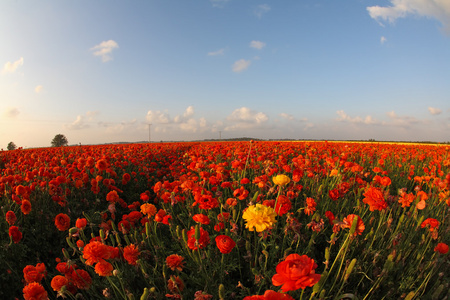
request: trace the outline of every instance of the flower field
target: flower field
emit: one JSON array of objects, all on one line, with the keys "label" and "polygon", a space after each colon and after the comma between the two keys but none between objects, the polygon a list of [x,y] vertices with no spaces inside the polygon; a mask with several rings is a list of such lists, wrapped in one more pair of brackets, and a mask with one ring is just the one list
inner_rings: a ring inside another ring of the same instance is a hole
[{"label": "flower field", "polygon": [[170,143],[82,146],[4,151],[0,152],[0,299],[179,299],[446,299],[450,299],[450,147],[442,145],[310,142],[204,142],[200,143]]}]

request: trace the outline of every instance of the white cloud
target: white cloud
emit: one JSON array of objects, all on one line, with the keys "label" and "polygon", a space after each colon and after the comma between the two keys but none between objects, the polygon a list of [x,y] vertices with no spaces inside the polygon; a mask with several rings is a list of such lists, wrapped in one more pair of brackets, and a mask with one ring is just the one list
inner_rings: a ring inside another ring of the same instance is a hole
[{"label": "white cloud", "polygon": [[194,107],[192,106],[188,106],[183,114],[184,115],[179,115],[174,118],[174,122],[177,123],[181,123],[185,122],[190,119],[188,118],[191,117],[194,113]]},{"label": "white cloud", "polygon": [[438,115],[442,113],[442,110],[438,108],[430,107],[428,107],[429,112],[433,115]]},{"label": "white cloud", "polygon": [[40,93],[42,91],[43,87],[42,85],[39,85],[35,87],[35,91],[36,93]]},{"label": "white cloud", "polygon": [[267,4],[260,4],[262,5],[258,5],[254,11],[254,14],[259,18],[261,18],[263,15],[271,10],[271,7]]},{"label": "white cloud", "polygon": [[375,120],[372,116],[368,115],[364,118],[364,119],[358,116],[354,117],[353,118],[346,114],[343,110],[340,110],[335,113],[337,113],[339,117],[335,120],[340,121],[352,123],[357,123],[370,125],[373,124],[378,124],[379,122]]},{"label": "white cloud", "polygon": [[254,40],[250,42],[250,47],[254,48],[259,50],[265,47],[266,45],[266,43],[260,41],[256,41]]},{"label": "white cloud", "polygon": [[247,128],[251,128],[259,126],[268,121],[268,116],[262,112],[258,112],[246,107],[242,107],[234,110],[226,119],[234,123],[230,126],[226,126],[225,130],[235,130]]},{"label": "white cloud", "polygon": [[147,112],[146,119],[147,121],[151,123],[167,124],[171,122],[170,120],[170,116],[165,112],[148,110],[150,111]]},{"label": "white cloud", "polygon": [[245,70],[250,66],[251,62],[250,60],[240,59],[233,64],[232,68],[233,72],[237,72],[235,73],[241,72]]},{"label": "white cloud", "polygon": [[224,55],[225,49],[223,48],[221,49],[220,49],[216,51],[208,52],[207,55],[209,56],[213,56]]},{"label": "white cloud", "polygon": [[280,113],[280,116],[285,119],[289,120],[293,120],[295,119],[294,116],[291,115],[286,113]]},{"label": "white cloud", "polygon": [[22,57],[16,61],[12,62],[12,63],[8,61],[9,62],[6,62],[3,68],[2,73],[11,73],[15,72],[17,68],[23,65],[24,61],[23,57]]},{"label": "white cloud", "polygon": [[[66,128],[72,130],[78,130],[88,128],[90,127],[89,123],[92,123],[93,119],[100,113],[97,111],[89,111],[84,115],[79,115],[77,116],[75,121],[69,124],[65,125]],[[104,125],[100,121],[99,125]]]},{"label": "white cloud", "polygon": [[423,16],[436,19],[441,23],[446,31],[450,33],[450,1],[446,0],[390,0],[392,5],[387,7],[375,6],[367,7],[367,10],[372,18],[376,20],[382,25],[381,20],[393,23],[398,18],[403,18],[409,15]]},{"label": "white cloud", "polygon": [[391,123],[388,123],[384,122],[383,125],[392,125],[402,127],[409,127],[415,124],[421,123],[422,122],[413,117],[409,116],[399,116],[394,112],[396,111],[391,111],[386,113],[389,118],[391,119]]},{"label": "white cloud", "polygon": [[380,43],[383,44],[386,42],[387,42],[387,40],[383,35],[380,39]]},{"label": "white cloud", "polygon": [[4,113],[5,116],[9,118],[16,118],[20,113],[19,109],[16,107],[9,107],[9,109],[8,107]]},{"label": "white cloud", "polygon": [[227,2],[231,1],[229,0],[210,0],[213,6],[214,7],[223,8]]},{"label": "white cloud", "polygon": [[106,61],[112,60],[112,50],[119,47],[117,43],[113,40],[107,40],[109,41],[104,41],[90,49],[93,53],[94,56],[100,56],[103,62],[108,62]]}]

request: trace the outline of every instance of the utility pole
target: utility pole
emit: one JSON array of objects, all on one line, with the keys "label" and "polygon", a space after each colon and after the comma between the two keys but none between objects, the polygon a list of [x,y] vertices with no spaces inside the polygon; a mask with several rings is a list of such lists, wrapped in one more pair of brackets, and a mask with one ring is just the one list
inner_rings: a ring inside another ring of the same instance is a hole
[{"label": "utility pole", "polygon": [[150,136],[151,132],[151,124],[152,126],[151,122],[149,125],[148,123],[148,141],[150,144],[151,140],[151,134]]},{"label": "utility pole", "polygon": [[219,138],[221,141],[221,131],[219,131]]}]

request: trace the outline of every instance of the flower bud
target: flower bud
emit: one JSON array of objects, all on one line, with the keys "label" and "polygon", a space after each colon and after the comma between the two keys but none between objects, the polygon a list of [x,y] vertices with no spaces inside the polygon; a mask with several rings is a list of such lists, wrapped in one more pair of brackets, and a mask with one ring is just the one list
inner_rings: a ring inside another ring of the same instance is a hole
[{"label": "flower bud", "polygon": [[225,298],[225,288],[223,284],[220,284],[219,287],[219,291],[218,289],[219,294],[219,298],[220,300],[224,300]]},{"label": "flower bud", "polygon": [[344,277],[344,281],[347,281],[356,263],[357,259],[355,257],[350,263],[350,264],[347,269]]},{"label": "flower bud", "polygon": [[149,292],[148,288],[144,288],[143,294],[141,295],[140,300],[147,300],[148,298],[150,293]]}]

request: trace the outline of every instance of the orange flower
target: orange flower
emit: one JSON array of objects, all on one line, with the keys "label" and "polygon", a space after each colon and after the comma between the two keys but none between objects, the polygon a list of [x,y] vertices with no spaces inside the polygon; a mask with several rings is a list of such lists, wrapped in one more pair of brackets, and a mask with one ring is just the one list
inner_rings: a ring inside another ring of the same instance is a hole
[{"label": "orange flower", "polygon": [[111,276],[114,268],[113,267],[110,263],[103,260],[103,261],[98,262],[95,266],[95,271],[98,275],[103,276]]},{"label": "orange flower", "polygon": [[69,281],[68,280],[65,276],[57,275],[52,279],[51,284],[51,286],[53,290],[58,292],[61,291],[62,287],[67,286]]},{"label": "orange flower", "polygon": [[166,259],[166,263],[167,267],[171,269],[173,272],[176,268],[178,271],[182,271],[185,262],[183,261],[184,259],[185,258],[181,256],[176,254],[171,254],[173,255],[169,255]]},{"label": "orange flower", "polygon": [[83,248],[83,258],[86,260],[85,263],[92,266],[95,263],[102,261],[111,257],[111,251],[109,247],[100,242],[96,241],[92,241]]},{"label": "orange flower", "polygon": [[139,250],[138,250],[134,244],[130,244],[124,248],[123,256],[126,261],[131,265],[136,265],[137,263],[138,257],[140,254]]},{"label": "orange flower", "polygon": [[144,204],[140,206],[141,212],[149,217],[153,216],[157,213],[157,209],[156,209],[155,205],[147,203]]},{"label": "orange flower", "polygon": [[16,222],[17,218],[14,212],[12,211],[8,211],[6,214],[6,220],[10,226],[14,224]]},{"label": "orange flower", "polygon": [[22,238],[22,234],[19,230],[17,226],[11,226],[9,229],[9,235],[12,239],[14,243],[19,243]]},{"label": "orange flower", "polygon": [[236,244],[234,240],[228,236],[226,235],[220,235],[215,238],[216,245],[221,253],[223,254],[227,254],[230,253],[235,246]]},{"label": "orange flower", "polygon": [[46,291],[43,286],[40,283],[34,282],[27,284],[23,289],[24,299],[27,300],[46,300],[48,299],[48,295]]},{"label": "orange flower", "polygon": [[281,290],[284,292],[291,291],[299,289],[304,289],[309,286],[310,288],[320,280],[321,274],[315,274],[315,270],[317,266],[313,259],[310,258],[306,255],[290,254],[285,260],[281,262],[277,265],[276,270],[277,274],[272,277],[272,284],[276,286],[282,285]]},{"label": "orange flower", "polygon": [[355,217],[358,218],[357,221],[356,230],[353,235],[355,236],[357,235],[361,235],[365,228],[365,226],[361,218],[358,216],[354,214],[350,214],[345,218],[343,219],[343,223],[341,226],[341,228],[351,228]]},{"label": "orange flower", "polygon": [[402,204],[402,207],[410,207],[410,205],[414,200],[416,196],[413,195],[415,194],[409,193],[402,193],[399,198],[398,202]]},{"label": "orange flower", "polygon": [[69,229],[70,225],[70,217],[62,212],[55,217],[55,225],[59,231],[64,231]]},{"label": "orange flower", "polygon": [[438,243],[436,247],[435,246],[434,251],[438,252],[442,254],[447,254],[449,250],[449,246],[447,244],[443,243]]},{"label": "orange flower", "polygon": [[25,199],[22,201],[21,210],[24,215],[25,215],[29,214],[31,211],[31,205],[30,201],[29,201]]}]

